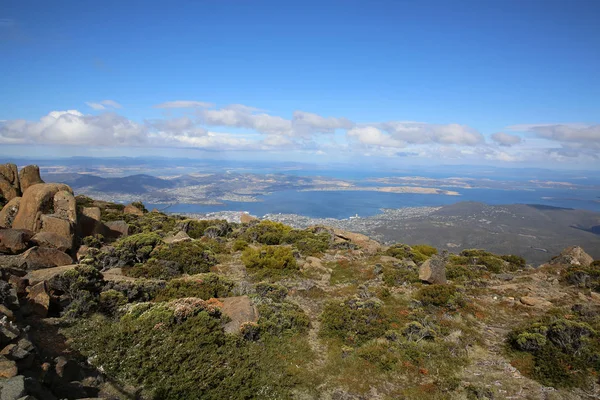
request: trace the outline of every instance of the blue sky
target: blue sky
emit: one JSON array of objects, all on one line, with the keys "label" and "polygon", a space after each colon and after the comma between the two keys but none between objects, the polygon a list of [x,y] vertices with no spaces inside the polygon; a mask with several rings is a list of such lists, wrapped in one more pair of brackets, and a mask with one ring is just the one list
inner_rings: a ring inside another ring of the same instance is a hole
[{"label": "blue sky", "polygon": [[597,167],[600,150],[600,1],[505,1],[233,1],[162,2],[152,1],[56,2],[4,0],[0,6],[0,154],[75,155],[113,154],[124,155],[160,154],[282,160],[384,160],[389,164],[450,163],[548,166],[570,168]]}]

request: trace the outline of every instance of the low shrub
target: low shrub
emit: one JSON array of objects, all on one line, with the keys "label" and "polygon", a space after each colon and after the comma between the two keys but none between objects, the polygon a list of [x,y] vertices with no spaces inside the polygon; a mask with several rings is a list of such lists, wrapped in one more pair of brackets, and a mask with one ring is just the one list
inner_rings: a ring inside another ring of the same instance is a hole
[{"label": "low shrub", "polygon": [[533,356],[532,365],[528,371],[521,371],[530,373],[532,377],[544,384],[556,387],[586,387],[600,370],[600,342],[598,334],[588,323],[554,316],[550,314],[539,320],[527,323],[515,329],[508,334],[507,341],[513,351],[527,353]]},{"label": "low shrub", "polygon": [[227,297],[231,295],[234,285],[232,281],[213,273],[209,273],[188,278],[178,279],[174,279],[168,282],[165,288],[159,291],[155,299],[157,301],[163,301],[187,297],[196,297],[205,300],[212,298]]},{"label": "low shrub", "polygon": [[320,335],[323,337],[339,339],[348,345],[354,346],[358,346],[372,339],[382,336],[389,328],[390,322],[386,315],[383,313],[382,304],[379,300],[373,298],[365,300],[355,298],[351,298],[342,302],[336,301],[331,301],[326,304],[320,317],[321,325]]},{"label": "low shrub", "polygon": [[405,284],[415,283],[420,282],[419,275],[417,269],[413,268],[409,266],[394,266],[384,268],[383,273],[383,280],[386,285],[391,286],[401,286]]},{"label": "low shrub", "polygon": [[268,283],[269,282],[261,282],[256,284],[255,288],[257,294],[261,297],[270,299],[274,301],[283,301],[288,293],[288,289],[280,285]]},{"label": "low shrub", "polygon": [[[407,245],[403,244],[395,244],[386,250],[385,254],[389,256],[394,257],[400,259],[409,259],[413,261],[418,264],[421,263],[430,257]],[[427,246],[424,250],[430,252],[431,250]]]},{"label": "low shrub", "polygon": [[287,302],[265,302],[258,305],[258,308],[260,317],[258,321],[261,333],[278,336],[302,333],[306,333],[310,325],[310,319],[298,305]]},{"label": "low shrub", "polygon": [[596,261],[587,267],[579,266],[573,266],[568,268],[563,275],[563,280],[568,284],[583,288],[587,288],[600,293],[600,262]]},{"label": "low shrub", "polygon": [[296,355],[299,342],[283,341],[268,335],[257,341],[246,340],[240,335],[225,334],[222,329],[223,321],[217,307],[199,299],[182,299],[169,303],[137,304],[118,320],[113,320],[97,315],[90,319],[80,320],[69,328],[60,331],[69,338],[72,347],[97,366],[101,366],[108,377],[121,385],[129,384],[143,389],[139,397],[172,400],[203,398],[208,400],[268,398],[292,398],[291,390],[299,385],[297,375],[288,366],[301,363]]},{"label": "low shrub", "polygon": [[236,240],[235,240],[232,247],[233,251],[241,251],[245,250],[248,246],[248,242],[242,239],[238,239]]},{"label": "low shrub", "polygon": [[263,246],[257,249],[249,247],[242,254],[241,260],[248,269],[255,273],[258,278],[278,276],[299,270],[291,248],[284,246]]},{"label": "low shrub", "polygon": [[93,248],[97,248],[97,249],[101,248],[104,242],[104,236],[100,234],[98,234],[91,236],[87,236],[83,238],[82,243],[87,246]]},{"label": "low shrub", "polygon": [[419,252],[427,257],[438,254],[438,250],[434,247],[429,245],[423,244],[419,244],[421,245],[416,245],[412,246],[413,251]]},{"label": "low shrub", "polygon": [[426,306],[431,306],[452,308],[456,308],[462,306],[464,302],[460,293],[455,286],[451,285],[433,284],[435,285],[427,285],[418,290],[415,295],[415,299],[419,301]]},{"label": "low shrub", "polygon": [[186,242],[181,242],[158,246],[151,254],[151,257],[156,260],[161,260],[177,263],[177,268],[181,273],[192,274],[204,273],[209,271],[210,267],[217,264],[217,260],[214,254],[205,243],[198,241],[190,241]]},{"label": "low shrub", "polygon": [[119,259],[125,264],[131,266],[137,263],[143,263],[149,259],[151,253],[158,244],[161,243],[161,239],[159,235],[155,233],[139,233],[121,239],[115,244],[116,254]]},{"label": "low shrub", "polygon": [[128,301],[126,297],[122,292],[112,289],[100,293],[99,299],[99,311],[103,313],[108,316],[114,316],[119,308],[127,303]]},{"label": "low shrub", "polygon": [[267,245],[276,245],[283,244],[285,236],[293,229],[288,226],[278,222],[264,220],[257,223],[247,226],[241,235],[242,238],[251,242],[256,242]]}]

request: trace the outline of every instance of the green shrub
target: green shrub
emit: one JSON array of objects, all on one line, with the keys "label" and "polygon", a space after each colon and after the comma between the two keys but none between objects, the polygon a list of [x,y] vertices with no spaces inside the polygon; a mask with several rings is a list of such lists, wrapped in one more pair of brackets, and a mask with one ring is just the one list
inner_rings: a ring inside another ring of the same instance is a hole
[{"label": "green shrub", "polygon": [[417,270],[408,266],[395,266],[393,267],[388,267],[384,268],[383,273],[383,280],[386,285],[391,286],[401,286],[405,284],[415,283],[420,282]]},{"label": "green shrub", "polygon": [[389,329],[390,323],[389,319],[384,315],[381,302],[376,299],[369,299],[365,300],[354,298],[341,302],[337,301],[331,301],[326,304],[320,318],[322,326],[319,334],[323,337],[340,339],[346,344],[354,346],[358,346],[372,339],[380,337]]},{"label": "green shrub", "polygon": [[265,220],[256,224],[250,225],[246,228],[242,235],[242,238],[252,242],[256,242],[267,245],[278,245],[284,243],[284,238],[292,229],[292,228],[281,223]]},{"label": "green shrub", "polygon": [[208,236],[212,238],[221,237],[225,236],[232,231],[233,225],[229,223],[225,220],[190,220],[185,222],[189,224],[187,232],[189,236],[195,239],[198,239],[204,236],[208,228]]},{"label": "green shrub", "polygon": [[223,321],[219,313],[207,302],[197,299],[183,299],[173,303],[138,304],[117,321],[97,316],[93,318],[79,321],[71,327],[62,331],[71,341],[72,347],[97,366],[101,366],[108,377],[121,385],[131,385],[144,388],[139,397],[169,400],[196,399],[216,400],[223,399],[292,398],[291,390],[299,384],[296,373],[288,366],[302,363],[296,354],[301,342],[288,340],[283,341],[268,335],[257,342],[245,340],[239,335],[229,335],[222,332]]},{"label": "green shrub", "polygon": [[[386,250],[385,254],[389,256],[394,257],[400,259],[409,259],[413,261],[418,264],[428,259],[429,257],[422,253],[407,245],[403,244],[395,244]],[[425,248],[426,252],[430,249]]]},{"label": "green shrub", "polygon": [[137,263],[142,263],[149,259],[152,251],[161,241],[160,236],[155,233],[139,233],[120,239],[115,245],[117,257],[127,265],[133,265]]},{"label": "green shrub", "polygon": [[97,298],[104,283],[102,274],[94,267],[87,265],[80,265],[66,272],[51,279],[49,283],[50,287],[58,292],[57,294],[63,293],[66,297],[69,303],[62,309],[62,316],[68,319],[73,319],[82,317],[96,310],[98,303]]},{"label": "green shrub", "polygon": [[277,336],[302,333],[306,333],[310,325],[310,319],[299,306],[288,302],[266,302],[258,305],[258,308],[260,317],[258,321],[261,333],[265,333],[270,335]]},{"label": "green shrub", "polygon": [[316,234],[309,230],[297,230],[295,229],[288,232],[282,239],[282,243],[293,244],[303,255],[316,255],[326,251],[330,247],[331,235],[325,232]]},{"label": "green shrub", "polygon": [[124,294],[118,291],[112,289],[100,293],[99,300],[99,310],[106,315],[111,316],[115,315],[119,307],[127,304],[127,299]]},{"label": "green shrub", "polygon": [[166,286],[163,290],[159,291],[156,297],[156,301],[163,301],[187,297],[194,297],[206,300],[213,298],[227,297],[231,295],[234,286],[233,282],[225,278],[212,273],[208,273],[190,278],[178,279],[174,279],[168,282]]},{"label": "green shrub", "polygon": [[84,237],[82,241],[84,245],[85,245],[92,248],[101,248],[104,242],[104,236],[100,234],[96,234],[96,235]]},{"label": "green shrub", "polygon": [[587,288],[600,293],[600,264],[596,261],[587,267],[577,266],[573,266],[569,268],[564,272],[563,279],[565,281],[569,284],[583,288]]},{"label": "green shrub", "polygon": [[151,254],[153,259],[173,262],[177,264],[177,268],[181,273],[192,274],[204,273],[209,271],[210,267],[218,263],[213,253],[206,244],[199,241],[190,241],[188,242],[181,242],[158,246]]},{"label": "green shrub", "polygon": [[233,251],[241,251],[245,250],[248,246],[248,242],[242,239],[238,239],[236,240],[235,240],[232,247]]},{"label": "green shrub", "polygon": [[291,248],[283,246],[263,246],[258,249],[248,247],[242,254],[241,260],[247,268],[256,274],[258,278],[280,275],[299,270]]},{"label": "green shrub", "polygon": [[514,255],[502,255],[500,258],[510,263],[514,268],[515,269],[522,269],[526,267],[526,260],[522,257]]},{"label": "green shrub", "polygon": [[122,272],[126,276],[137,278],[155,279],[168,280],[181,275],[180,265],[176,262],[153,259],[146,261],[148,262],[136,264],[132,267],[123,268]]},{"label": "green shrub", "polygon": [[288,293],[288,289],[280,285],[268,283],[269,282],[261,282],[255,285],[257,294],[261,297],[270,299],[274,301],[283,301]]},{"label": "green shrub", "polygon": [[463,303],[461,296],[456,287],[452,285],[447,285],[435,284],[433,285],[427,285],[418,290],[415,295],[415,299],[419,301],[426,306],[432,306],[454,308],[461,306]]},{"label": "green shrub", "polygon": [[430,257],[434,255],[438,254],[438,250],[434,247],[429,245],[423,244],[418,245],[412,246],[413,251],[419,252],[427,257]]},{"label": "green shrub", "polygon": [[600,370],[600,341],[597,333],[588,323],[556,317],[549,315],[540,320],[526,323],[510,332],[507,339],[508,344],[514,351],[527,353],[533,355],[533,368],[529,371],[535,379],[546,385],[557,387],[586,387]]}]

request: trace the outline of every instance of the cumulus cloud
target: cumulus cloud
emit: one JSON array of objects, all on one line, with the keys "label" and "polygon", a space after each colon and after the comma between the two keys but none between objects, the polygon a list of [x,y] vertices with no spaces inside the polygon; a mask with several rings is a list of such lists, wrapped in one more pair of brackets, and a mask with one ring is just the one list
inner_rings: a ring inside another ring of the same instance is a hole
[{"label": "cumulus cloud", "polygon": [[354,126],[353,122],[345,118],[324,117],[317,114],[300,111],[295,111],[293,115],[292,125],[294,133],[298,136],[309,136],[316,133],[332,133],[339,129],[350,129]]},{"label": "cumulus cloud", "polygon": [[95,110],[104,110],[112,108],[115,109],[119,109],[123,107],[120,104],[113,100],[103,100],[99,102],[86,102],[85,104],[89,106],[91,108]]},{"label": "cumulus cloud", "polygon": [[223,126],[252,129],[262,133],[268,134],[291,135],[292,129],[292,125],[291,121],[278,116],[274,116],[264,113],[256,113],[256,109],[241,105],[232,105],[217,109],[206,109],[198,110],[198,116],[203,124],[214,126]]},{"label": "cumulus cloud", "polygon": [[557,141],[568,147],[579,147],[591,145],[599,149],[600,145],[600,125],[572,124],[542,124],[538,125],[517,125],[509,127],[509,129],[517,131],[519,130],[531,132],[542,138]]},{"label": "cumulus cloud", "polygon": [[348,138],[356,141],[363,145],[372,146],[383,147],[400,148],[405,146],[403,142],[395,139],[389,135],[384,133],[378,128],[371,126],[366,126],[364,127],[358,127],[348,130],[347,135]]},{"label": "cumulus cloud", "polygon": [[212,107],[213,104],[205,102],[197,101],[179,100],[174,101],[166,102],[155,105],[154,108],[170,109],[183,108],[199,108]]},{"label": "cumulus cloud", "polygon": [[485,142],[483,135],[474,129],[465,125],[455,124],[430,124],[421,122],[403,121],[391,121],[382,123],[378,125],[383,130],[388,132],[394,139],[409,144],[421,144],[432,143],[474,146]]},{"label": "cumulus cloud", "polygon": [[85,115],[75,109],[65,111],[54,111],[34,122],[22,120],[7,121],[0,128],[0,143],[32,143],[78,145],[108,145],[139,144],[144,142],[146,138],[144,127],[123,117],[111,112],[104,113],[96,116],[92,115]]},{"label": "cumulus cloud", "polygon": [[502,132],[497,132],[499,133],[495,133],[491,136],[492,140],[502,146],[506,146],[508,147],[521,143],[522,139],[519,136]]}]

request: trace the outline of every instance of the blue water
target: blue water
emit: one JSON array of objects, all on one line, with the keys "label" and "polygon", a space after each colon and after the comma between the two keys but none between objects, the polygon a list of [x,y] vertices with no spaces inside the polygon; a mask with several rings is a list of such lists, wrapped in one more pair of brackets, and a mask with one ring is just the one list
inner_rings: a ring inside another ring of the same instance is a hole
[{"label": "blue water", "polygon": [[[177,213],[205,213],[219,211],[247,211],[254,215],[261,216],[270,213],[298,214],[316,218],[347,218],[356,214],[363,217],[378,214],[381,208],[395,208],[425,206],[438,206],[452,204],[461,201],[476,201],[494,205],[505,204],[540,204],[549,206],[582,209],[600,212],[600,193],[594,190],[545,189],[527,190],[508,190],[445,188],[445,189],[458,191],[462,196],[433,195],[429,194],[404,194],[361,191],[304,192],[292,190],[275,192],[272,194],[260,197],[262,201],[257,203],[237,202],[227,202],[223,205],[211,206],[192,204],[178,204],[168,207],[165,211]],[[165,204],[147,204],[145,207],[163,209]]]}]

